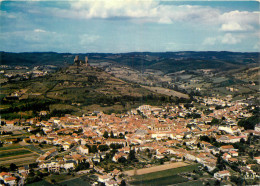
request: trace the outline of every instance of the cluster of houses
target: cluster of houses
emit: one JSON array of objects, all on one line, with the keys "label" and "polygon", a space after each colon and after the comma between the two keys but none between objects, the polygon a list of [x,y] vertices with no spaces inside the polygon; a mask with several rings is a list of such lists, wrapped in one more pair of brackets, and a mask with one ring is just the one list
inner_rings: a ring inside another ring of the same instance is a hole
[{"label": "cluster of houses", "polygon": [[9,185],[11,186],[16,185],[17,181],[17,179],[12,173],[8,172],[1,172],[0,175],[0,181],[2,181],[5,183],[3,184]]},{"label": "cluster of houses", "polygon": [[[32,69],[28,67],[24,66],[16,66],[0,65],[0,75],[1,73],[3,77],[2,80],[4,80],[6,82],[10,81],[14,81],[27,80],[31,78],[35,78],[45,76],[49,74],[50,72],[54,72],[57,67],[52,65],[36,66]],[[23,70],[21,72],[21,69],[25,69]]]},{"label": "cluster of houses", "polygon": [[[64,151],[69,151],[71,155],[64,155],[64,157],[55,157],[59,154],[57,150],[51,150],[40,156],[37,160],[39,168],[46,168],[52,172],[58,172],[62,169],[67,170],[72,170],[82,161],[88,161],[95,170],[101,173],[100,182],[107,182],[108,185],[114,181],[107,173],[104,173],[104,168],[97,166],[93,166],[93,162],[99,162],[106,154],[99,150],[95,153],[90,153],[88,146],[94,146],[106,145],[109,147],[113,144],[118,144],[120,147],[112,159],[115,163],[122,157],[127,158],[131,149],[138,153],[148,149],[152,154],[152,158],[162,159],[168,156],[171,160],[178,161],[188,160],[198,162],[205,166],[210,172],[216,168],[217,160],[216,154],[220,152],[224,153],[222,157],[226,162],[237,162],[239,158],[238,150],[231,145],[224,145],[220,147],[216,147],[210,143],[200,140],[200,136],[206,136],[210,138],[215,138],[217,142],[230,144],[238,142],[242,139],[246,141],[250,133],[259,136],[260,134],[259,129],[247,131],[237,125],[237,118],[250,117],[251,115],[245,107],[248,104],[237,101],[232,103],[230,98],[221,99],[219,98],[197,98],[197,101],[206,105],[214,112],[207,113],[193,105],[188,107],[183,104],[172,106],[160,107],[156,107],[148,105],[143,105],[136,109],[131,110],[128,114],[120,115],[113,114],[107,115],[101,112],[96,112],[92,115],[84,115],[80,117],[69,115],[62,117],[53,117],[46,121],[38,121],[34,119],[28,121],[29,123],[41,128],[45,135],[38,134],[32,135],[28,138],[24,139],[25,142],[44,143],[62,147]],[[229,177],[230,173],[226,170],[218,172],[213,176],[218,179],[223,179]],[[223,124],[210,125],[213,119],[221,120]],[[187,117],[194,113],[200,116],[195,118]],[[33,131],[33,128],[27,126],[28,132]],[[220,109],[215,109],[216,105],[224,106]],[[260,160],[255,157],[258,164]],[[118,175],[117,172],[112,174]],[[110,147],[107,151],[111,151]],[[13,122],[6,122],[9,124]]]}]

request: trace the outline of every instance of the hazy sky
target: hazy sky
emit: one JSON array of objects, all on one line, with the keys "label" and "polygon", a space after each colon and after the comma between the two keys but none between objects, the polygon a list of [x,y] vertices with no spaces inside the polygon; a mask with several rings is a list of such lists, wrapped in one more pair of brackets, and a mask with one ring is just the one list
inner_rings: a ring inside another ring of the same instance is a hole
[{"label": "hazy sky", "polygon": [[0,50],[10,52],[52,51],[57,52],[87,53],[90,52],[111,52],[115,53],[120,52],[145,51],[157,52],[166,51],[204,51],[208,50],[223,51],[240,51],[244,52],[259,51],[260,47],[259,36],[259,2],[255,1],[169,1],[147,0],[113,0],[49,1],[4,1],[0,0],[1,5],[0,16]]}]

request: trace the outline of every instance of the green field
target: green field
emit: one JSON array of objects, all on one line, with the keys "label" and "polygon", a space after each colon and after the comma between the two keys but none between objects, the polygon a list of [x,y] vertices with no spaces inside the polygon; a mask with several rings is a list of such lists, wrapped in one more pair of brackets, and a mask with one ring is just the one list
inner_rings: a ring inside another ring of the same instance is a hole
[{"label": "green field", "polygon": [[44,180],[41,180],[43,181],[36,182],[29,184],[25,184],[28,186],[50,186],[54,185]]},{"label": "green field", "polygon": [[0,151],[4,150],[8,150],[15,149],[22,148],[22,146],[9,146],[7,147],[2,147],[1,146]]},{"label": "green field", "polygon": [[46,178],[47,181],[49,182],[53,182],[54,179],[56,183],[60,182],[64,182],[62,181],[67,180],[74,179],[74,176],[72,175],[68,175],[66,173],[62,174],[58,174],[60,175],[52,174],[47,177]]},{"label": "green field", "polygon": [[199,165],[200,167],[200,164],[192,164],[194,165],[190,165],[183,167],[182,167],[171,169],[166,170],[152,173],[140,175],[133,176],[133,177],[136,181],[143,180],[148,180],[157,179],[161,178],[168,177],[175,175],[177,175],[179,173],[187,172],[191,172],[196,169],[197,169]]},{"label": "green field", "polygon": [[24,146],[29,149],[30,149],[30,150],[35,152],[39,154],[43,154],[46,153],[33,145],[26,145],[28,146]]},{"label": "green field", "polygon": [[213,186],[215,182],[215,180],[203,181],[198,180],[196,181],[197,180],[193,180],[188,182],[183,183],[179,183],[178,186],[200,186],[204,185],[208,183]]},{"label": "green field", "polygon": [[175,184],[185,182],[189,181],[188,180],[188,179],[178,175],[170,175],[172,176],[163,177],[155,179],[148,180],[144,180],[134,181],[129,184],[133,185],[164,185]]},{"label": "green field", "polygon": [[78,178],[69,180],[62,182],[59,183],[59,185],[64,186],[71,186],[69,185],[78,186],[90,186],[90,183],[82,177],[80,177]]},{"label": "green field", "polygon": [[2,158],[7,157],[20,155],[32,153],[31,151],[25,150],[19,150],[15,151],[3,152],[0,153],[0,158]]}]

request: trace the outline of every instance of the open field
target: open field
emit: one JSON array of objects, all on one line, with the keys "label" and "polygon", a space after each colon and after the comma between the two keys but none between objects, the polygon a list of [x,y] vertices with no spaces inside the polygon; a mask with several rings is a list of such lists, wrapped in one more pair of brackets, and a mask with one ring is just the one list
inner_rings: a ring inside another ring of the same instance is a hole
[{"label": "open field", "polygon": [[23,158],[24,157],[28,157],[32,155],[36,155],[33,153],[28,154],[30,153],[26,154],[24,154],[12,156],[4,157],[0,158],[0,162],[3,161],[14,159]]},{"label": "open field", "polygon": [[177,174],[185,172],[191,172],[196,169],[198,168],[199,164],[194,164],[190,165],[186,164],[186,165],[175,168],[169,169],[167,169],[160,171],[154,172],[146,174],[138,175],[133,176],[133,181],[130,182],[130,184],[135,185],[166,185],[182,183],[189,181],[190,180]]},{"label": "open field", "polygon": [[44,180],[41,181],[37,182],[36,182],[29,184],[25,184],[28,186],[51,186],[55,184],[52,184]]},{"label": "open field", "polygon": [[29,150],[38,154],[44,154],[45,152],[38,148],[33,145],[26,145],[25,147]]},{"label": "open field", "polygon": [[188,180],[188,179],[178,175],[171,175],[173,176],[169,176],[155,179],[149,180],[144,180],[134,181],[129,184],[133,185],[165,185],[176,184],[184,182],[187,182]]},{"label": "open field", "polygon": [[202,181],[199,180],[195,181],[197,180],[193,180],[191,181],[177,184],[179,185],[177,186],[198,186],[205,185],[207,183],[211,184],[209,185],[214,185],[215,181],[216,180],[212,180]]},{"label": "open field", "polygon": [[126,171],[125,174],[127,174],[129,176],[140,175],[152,173],[166,170],[170,169],[174,169],[175,168],[187,166],[189,164],[182,162],[175,162],[177,163],[173,163],[162,165],[156,166],[154,167],[146,168],[135,170]]},{"label": "open field", "polygon": [[134,176],[134,179],[143,180],[147,180],[159,178],[165,177],[178,174],[178,173],[189,172],[193,171],[195,168],[196,170],[199,165],[200,164],[191,164],[193,165],[189,165],[185,166],[186,165],[173,167],[171,169],[167,169],[161,170],[162,169],[157,169],[157,172],[147,173],[148,174],[138,175]]},{"label": "open field", "polygon": [[22,165],[32,163],[36,161],[36,160],[39,156],[33,151],[32,150],[22,146],[18,145],[9,145],[11,146],[1,147],[0,150],[0,165],[8,166],[9,165],[12,163],[14,163],[17,165]]},{"label": "open field", "polygon": [[142,86],[143,87],[154,92],[162,94],[169,96],[171,96],[176,97],[174,96],[181,98],[187,98],[188,100],[189,96],[188,95],[183,93],[179,92],[169,89],[160,87],[156,87]]},{"label": "open field", "polygon": [[15,163],[17,165],[22,165],[27,164],[34,163],[38,157],[37,155],[33,154],[28,155],[27,153],[26,157],[19,157],[13,156],[12,159],[1,160],[0,163],[0,165],[8,165],[12,163]]},{"label": "open field", "polygon": [[62,181],[66,180],[68,181],[72,179],[74,180],[76,178],[72,175],[67,175],[67,173],[62,173],[64,174],[54,175],[56,174],[48,175],[50,176],[46,177],[46,181],[51,182],[53,180],[55,180],[56,183],[60,182],[64,182]]},{"label": "open field", "polygon": [[1,147],[0,149],[1,153],[3,150],[8,150],[22,148],[22,146],[18,145],[11,145],[9,146]]},{"label": "open field", "polygon": [[2,158],[7,157],[20,155],[32,153],[28,150],[22,149],[18,149],[20,150],[14,150],[1,152],[0,154],[0,158]]},{"label": "open field", "polygon": [[11,149],[5,150],[1,150],[1,154],[0,155],[4,153],[10,152],[14,151],[25,150],[22,146],[21,148]]},{"label": "open field", "polygon": [[59,185],[64,186],[69,185],[67,186],[71,185],[84,186],[90,186],[90,183],[82,177],[80,177],[78,178],[72,179],[61,182],[59,182]]}]

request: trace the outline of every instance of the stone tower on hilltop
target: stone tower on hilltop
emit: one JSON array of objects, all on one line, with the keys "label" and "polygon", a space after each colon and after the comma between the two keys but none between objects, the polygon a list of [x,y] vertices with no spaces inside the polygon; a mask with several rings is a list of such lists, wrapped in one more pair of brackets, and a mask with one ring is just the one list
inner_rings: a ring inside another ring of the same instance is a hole
[{"label": "stone tower on hilltop", "polygon": [[80,65],[80,63],[79,56],[77,54],[74,59],[74,64],[79,65]]},{"label": "stone tower on hilltop", "polygon": [[74,64],[76,64],[78,66],[90,66],[88,62],[88,58],[89,57],[85,56],[85,61],[79,60],[79,56],[77,54],[74,59]]},{"label": "stone tower on hilltop", "polygon": [[88,59],[87,55],[86,57],[85,55],[85,65],[88,66],[89,66]]}]

